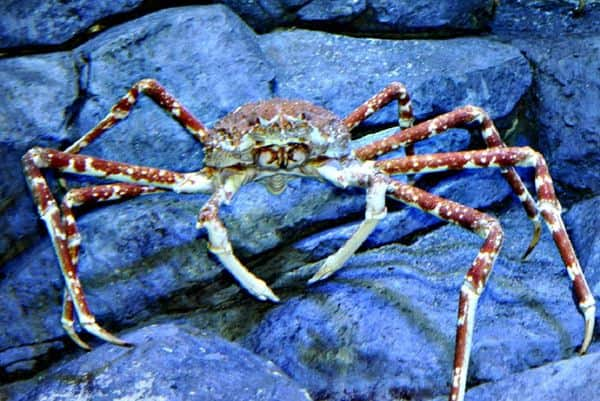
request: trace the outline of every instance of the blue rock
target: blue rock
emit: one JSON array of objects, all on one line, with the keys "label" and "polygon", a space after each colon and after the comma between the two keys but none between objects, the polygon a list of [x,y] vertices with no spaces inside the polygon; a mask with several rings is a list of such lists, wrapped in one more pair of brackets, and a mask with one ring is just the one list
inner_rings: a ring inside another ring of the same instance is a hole
[{"label": "blue rock", "polygon": [[101,401],[130,399],[159,400],[245,401],[249,400],[264,401],[310,401],[310,396],[272,363],[253,354],[237,345],[191,327],[172,324],[150,325],[123,337],[136,346],[128,348],[105,344],[91,352],[80,355],[72,360],[54,367],[28,384],[22,383],[7,389],[7,401],[72,400],[79,397]]},{"label": "blue rock", "polygon": [[538,101],[536,113],[539,120],[539,148],[546,157],[556,182],[569,189],[575,189],[584,194],[600,195],[600,137],[597,130],[600,125],[600,100],[597,95],[600,91],[600,35],[590,37],[578,40],[554,41],[550,52],[544,52],[535,47],[528,51],[529,57],[538,65],[539,79],[536,86]]},{"label": "blue rock", "polygon": [[[488,401],[507,400],[536,401],[541,399],[551,401],[574,400],[580,401],[595,400],[600,392],[600,385],[597,378],[600,373],[599,369],[600,357],[599,352],[581,357],[575,357],[536,368],[514,375],[509,378],[493,383],[488,383],[475,387],[466,393],[465,401]],[[448,397],[439,397],[431,401],[444,401]]]},{"label": "blue rock", "polygon": [[3,3],[3,15],[0,21],[0,48],[58,45],[73,39],[77,36],[83,34],[98,21],[109,16],[130,11],[141,4],[142,0],[95,1],[91,3],[84,1],[42,1],[30,0],[24,1],[14,0]]},{"label": "blue rock", "polygon": [[337,24],[353,31],[359,32],[382,33],[380,32],[411,33],[434,32],[438,34],[461,33],[468,31],[480,31],[484,29],[491,19],[494,7],[494,1],[464,1],[426,2],[375,0],[338,0],[334,1],[314,0],[298,10],[299,20],[305,24],[320,22],[335,26]]},{"label": "blue rock", "polygon": [[[241,104],[270,97],[271,93],[269,82],[274,78],[274,73],[257,44],[256,35],[233,13],[225,5],[195,6],[162,10],[110,29],[76,49],[74,55],[84,61],[81,70],[84,100],[70,132],[74,140],[100,121],[116,101],[120,99],[135,82],[145,78],[156,78],[187,108],[203,122],[209,125]],[[139,104],[126,120],[87,149],[85,153],[126,162],[187,171],[202,167],[202,147],[171,118],[145,96]],[[197,38],[191,42],[183,38]]]},{"label": "blue rock", "polygon": [[[344,116],[393,81],[403,82],[411,95],[417,117],[422,118],[450,110],[465,104],[475,104],[486,109],[493,118],[507,117],[531,84],[531,72],[525,58],[513,47],[479,38],[463,38],[444,41],[422,40],[400,41],[354,38],[311,31],[297,30],[271,33],[260,37],[262,49],[277,71],[275,92],[280,97],[303,98],[325,106],[339,115]],[[394,124],[397,120],[396,108],[391,106],[373,116],[369,121],[381,124]]]}]

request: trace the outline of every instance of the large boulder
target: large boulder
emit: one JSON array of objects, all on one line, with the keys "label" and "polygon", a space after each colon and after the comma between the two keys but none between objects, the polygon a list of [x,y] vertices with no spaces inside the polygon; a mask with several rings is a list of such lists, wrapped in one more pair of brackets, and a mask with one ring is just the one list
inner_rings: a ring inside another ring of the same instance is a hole
[{"label": "large boulder", "polygon": [[5,401],[69,401],[74,399],[95,401],[134,400],[262,401],[311,401],[310,396],[271,362],[263,359],[234,344],[188,326],[169,323],[148,326],[126,335],[125,339],[136,346],[128,348],[105,344],[91,352],[82,354],[49,370],[36,379],[7,388]]}]

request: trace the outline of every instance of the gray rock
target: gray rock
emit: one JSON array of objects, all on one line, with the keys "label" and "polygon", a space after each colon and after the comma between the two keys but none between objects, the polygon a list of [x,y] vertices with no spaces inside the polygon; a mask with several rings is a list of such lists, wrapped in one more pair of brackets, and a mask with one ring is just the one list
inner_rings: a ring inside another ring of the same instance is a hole
[{"label": "gray rock", "polygon": [[[309,389],[314,398],[336,400],[357,399],[395,400],[399,398],[424,399],[447,393],[454,347],[454,336],[458,291],[466,270],[482,241],[474,235],[454,226],[446,226],[420,239],[410,246],[390,245],[354,256],[343,270],[327,282],[311,287],[307,294],[294,297],[268,312],[262,322],[245,337],[244,344],[264,357],[271,359],[287,373]],[[500,380],[527,369],[572,356],[583,335],[583,320],[574,307],[569,288],[569,280],[549,234],[545,231],[541,242],[528,261],[520,262],[520,256],[528,242],[531,228],[522,210],[516,208],[502,218],[506,236],[506,243],[487,288],[479,303],[469,379],[472,384]],[[308,277],[319,265],[307,265],[301,276]]]},{"label": "gray rock", "polygon": [[[566,400],[581,401],[595,400],[600,392],[600,386],[597,378],[599,373],[600,352],[580,357],[574,357],[517,374],[499,382],[485,384],[475,387],[466,393],[465,401],[510,401],[514,400],[527,401],[535,401],[539,400],[558,401]],[[447,397],[439,397],[431,401],[444,401]]]},{"label": "gray rock", "polygon": [[539,77],[535,90],[537,97],[536,111],[539,127],[539,148],[548,160],[555,180],[566,190],[577,190],[582,194],[600,195],[600,137],[597,130],[600,125],[600,99],[597,95],[600,91],[600,36],[596,35],[585,39],[553,41],[549,51],[538,47],[527,46],[528,57],[537,65]]},{"label": "gray rock", "polygon": [[236,345],[190,327],[171,324],[147,326],[123,337],[136,346],[128,348],[105,344],[91,352],[83,354],[50,370],[27,385],[22,384],[6,390],[8,401],[78,400],[190,400],[215,401],[219,400],[246,401],[310,400],[310,396],[271,362],[263,359]]},{"label": "gray rock", "polygon": [[458,1],[436,2],[392,1],[384,0],[337,0],[332,2],[321,0],[313,0],[298,11],[299,20],[305,24],[319,22],[334,26],[339,25],[347,30],[359,32],[379,33],[383,32],[404,33],[419,33],[428,32],[432,34],[442,35],[452,33],[463,33],[467,31],[480,31],[484,29],[491,19],[494,7],[494,1]]},{"label": "gray rock", "polygon": [[575,7],[579,4],[579,0],[550,0],[530,2],[521,0],[503,0],[495,10],[494,19],[489,23],[492,33],[504,39],[514,39],[520,41],[527,41],[533,37],[552,39],[559,39],[566,36],[583,37],[597,34],[600,28],[600,3],[596,0],[586,0],[586,6],[583,13],[575,15]]},{"label": "gray rock", "polygon": [[3,3],[3,14],[0,20],[0,48],[41,46],[58,45],[68,41],[82,34],[96,22],[108,16],[129,11],[142,4],[142,0],[95,1],[91,3],[86,1],[49,1],[29,0],[25,1],[17,0],[10,0]]},{"label": "gray rock", "polygon": [[43,146],[55,146],[68,140],[66,122],[70,118],[69,113],[78,98],[76,71],[70,53],[59,52],[46,55],[32,56],[0,60],[0,256],[0,264],[11,258],[38,237],[31,235],[37,230],[37,219],[33,214],[33,208],[22,173],[20,159],[27,149],[36,144]]},{"label": "gray rock", "polygon": [[[498,43],[476,38],[465,38],[442,41],[417,40],[403,41],[353,38],[310,31],[296,30],[268,34],[260,37],[262,49],[277,71],[277,84],[275,91],[278,96],[308,99],[322,105],[343,116],[393,81],[403,82],[407,87],[414,101],[414,109],[419,119],[471,103],[486,108],[493,118],[506,117],[512,110],[531,84],[531,73],[526,60],[515,48]],[[389,107],[369,120],[381,124],[393,124],[397,117],[394,107]]]},{"label": "gray rock", "polygon": [[262,33],[270,31],[277,27],[293,25],[313,29],[325,28],[339,32],[386,33],[404,34],[409,33],[427,33],[431,35],[446,35],[485,30],[493,14],[494,2],[490,0],[477,1],[422,2],[375,0],[336,0],[332,1],[316,0],[276,0],[260,1],[254,0],[241,2],[229,0],[223,2],[230,7],[258,32]]},{"label": "gray rock", "polygon": [[535,75],[532,100],[527,105],[530,134],[536,137],[533,141],[546,157],[560,193],[568,203],[587,197],[598,195],[600,190],[600,145],[596,128],[600,125],[600,107],[597,94],[600,90],[598,74],[600,54],[600,4],[596,1],[588,2],[585,12],[576,19],[570,11],[576,2],[556,0],[530,3],[517,0],[502,1],[492,28],[493,34],[499,39],[510,43],[521,50],[535,68]]}]

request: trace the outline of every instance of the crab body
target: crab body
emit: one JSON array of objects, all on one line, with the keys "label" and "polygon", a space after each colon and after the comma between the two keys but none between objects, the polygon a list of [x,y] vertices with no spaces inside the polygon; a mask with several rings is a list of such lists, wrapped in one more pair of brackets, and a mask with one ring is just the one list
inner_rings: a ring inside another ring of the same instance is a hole
[{"label": "crab body", "polygon": [[220,168],[236,165],[247,166],[255,166],[267,169],[291,169],[299,167],[307,161],[325,157],[334,158],[344,157],[350,155],[350,132],[340,119],[328,110],[305,101],[275,98],[270,100],[247,104],[240,107],[217,122],[211,131],[206,146],[205,165]]},{"label": "crab body", "polygon": [[[278,298],[265,282],[250,272],[235,256],[225,226],[218,216],[220,205],[231,202],[239,188],[249,181],[262,180],[273,193],[282,193],[287,177],[298,175],[317,178],[342,188],[359,187],[366,191],[366,207],[364,221],[341,248],[327,258],[309,281],[313,283],[331,276],[352,256],[386,214],[386,196],[472,231],[485,239],[478,254],[466,273],[459,298],[455,353],[449,401],[462,401],[464,397],[476,305],[484,289],[503,241],[503,232],[496,218],[466,206],[440,197],[395,179],[394,175],[492,167],[500,169],[534,225],[534,236],[525,254],[532,251],[539,238],[542,219],[548,225],[571,280],[574,298],[585,320],[585,330],[581,353],[590,345],[594,329],[595,303],[561,218],[561,211],[544,158],[529,147],[506,147],[486,111],[472,106],[462,107],[415,125],[410,99],[403,84],[393,83],[372,97],[342,119],[325,109],[305,101],[276,99],[246,104],[219,120],[212,129],[206,127],[186,109],[155,80],[147,79],[137,83],[113,107],[104,119],[64,151],[34,147],[23,156],[24,172],[40,217],[45,223],[56,253],[65,284],[62,323],[69,336],[83,348],[90,348],[75,331],[76,319],[86,332],[121,346],[127,343],[100,327],[88,306],[77,272],[80,238],[73,209],[85,204],[124,199],[168,190],[180,193],[206,193],[210,195],[198,214],[197,227],[206,230],[210,250],[245,290],[258,299],[279,302]],[[205,167],[198,172],[185,173],[100,159],[78,153],[128,115],[141,93],[146,94],[164,109],[205,147]],[[452,127],[478,127],[488,149],[414,156],[412,145],[416,142],[443,133]],[[398,103],[399,130],[390,136],[351,150],[351,130],[379,109],[394,101]],[[68,190],[61,202],[57,201],[43,173],[43,169],[104,178],[110,183]],[[535,172],[536,203],[515,170],[516,166],[533,168]],[[377,156],[398,148],[405,148],[407,156],[376,161]]]}]

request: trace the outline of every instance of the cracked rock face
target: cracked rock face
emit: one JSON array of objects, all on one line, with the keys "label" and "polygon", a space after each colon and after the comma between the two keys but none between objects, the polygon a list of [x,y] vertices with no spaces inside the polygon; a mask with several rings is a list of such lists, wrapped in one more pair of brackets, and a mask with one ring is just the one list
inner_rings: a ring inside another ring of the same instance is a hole
[{"label": "cracked rock face", "polygon": [[[0,399],[14,401],[53,399],[154,399],[251,400],[442,400],[448,392],[459,286],[482,241],[479,237],[391,200],[387,204],[389,214],[341,272],[322,284],[308,286],[306,282],[325,257],[339,248],[364,218],[364,191],[340,189],[305,177],[292,180],[280,196],[271,195],[261,183],[246,184],[221,213],[237,256],[283,299],[279,305],[258,302],[245,293],[206,250],[206,232],[194,229],[197,214],[208,195],[161,194],[76,211],[83,242],[79,270],[90,305],[100,324],[137,344],[133,349],[120,348],[86,337],[96,348],[85,355],[67,339],[60,323],[63,284],[51,244],[38,220],[21,174],[20,156],[33,145],[64,148],[98,121],[137,79],[155,77],[207,126],[245,102],[274,97],[303,98],[344,116],[394,79],[407,85],[419,120],[471,103],[488,109],[509,144],[532,145],[546,154],[565,209],[564,218],[595,296],[600,296],[598,200],[597,92],[598,5],[592,1],[581,19],[570,17],[571,3],[558,1],[527,7],[520,0],[503,1],[492,18],[488,2],[438,2],[427,7],[395,7],[381,1],[334,1],[328,10],[320,0],[278,0],[149,10],[135,2],[114,3],[115,25],[90,37],[81,33],[98,22],[112,24],[101,4],[82,11],[75,3],[67,14],[79,17],[79,25],[47,39],[38,55],[31,34],[73,24],[62,17],[65,6],[51,3],[29,14],[28,27],[40,27],[37,14],[43,9],[56,10],[42,28],[22,32],[11,18],[0,18],[0,44],[11,57],[0,59],[0,295]],[[596,392],[597,343],[592,344],[589,357],[575,357],[584,324],[571,299],[568,279],[548,231],[526,262],[519,259],[531,236],[531,226],[497,170],[484,170],[412,176],[420,188],[499,216],[507,239],[478,310],[467,399],[532,398],[540,388],[540,399],[560,399],[577,385],[583,398]],[[93,156],[190,172],[202,166],[203,148],[147,98],[142,97],[131,116],[84,151]],[[465,130],[453,131],[416,145],[417,154],[482,148],[480,135]],[[395,132],[396,106],[387,107],[356,130],[354,147]],[[25,17],[25,4],[13,4],[6,15]],[[483,35],[439,40],[446,35],[458,36],[466,31],[480,31]],[[515,28],[529,18],[528,37]],[[90,180],[69,178],[70,185],[83,185]],[[385,36],[408,31],[420,37]],[[531,172],[523,169],[522,175],[531,186]],[[311,30],[285,28],[293,23]],[[403,156],[401,149],[384,157]]]}]

